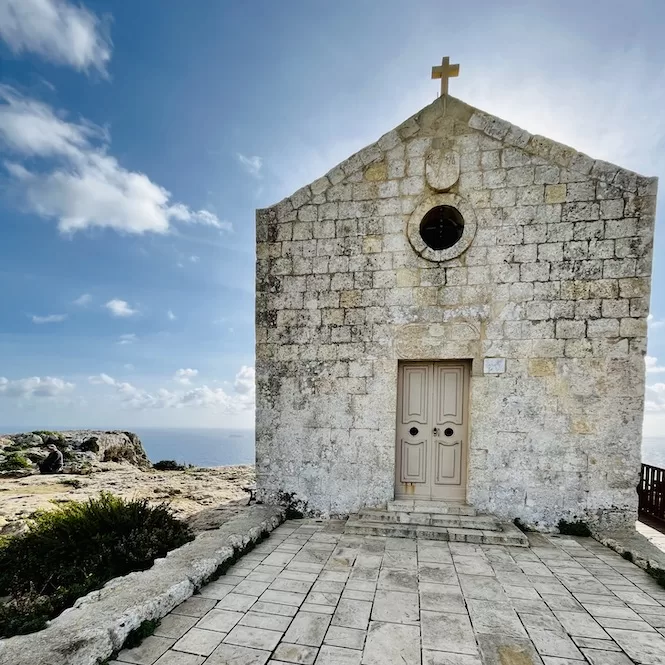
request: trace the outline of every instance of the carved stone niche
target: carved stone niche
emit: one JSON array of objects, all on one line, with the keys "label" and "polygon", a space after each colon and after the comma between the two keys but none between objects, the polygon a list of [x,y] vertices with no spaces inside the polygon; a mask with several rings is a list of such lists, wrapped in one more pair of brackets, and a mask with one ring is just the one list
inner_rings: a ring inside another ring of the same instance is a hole
[{"label": "carved stone niche", "polygon": [[425,167],[425,173],[427,184],[433,189],[440,192],[447,191],[457,183],[460,173],[460,157],[458,153],[454,151],[444,151],[436,150],[431,152],[427,155]]}]

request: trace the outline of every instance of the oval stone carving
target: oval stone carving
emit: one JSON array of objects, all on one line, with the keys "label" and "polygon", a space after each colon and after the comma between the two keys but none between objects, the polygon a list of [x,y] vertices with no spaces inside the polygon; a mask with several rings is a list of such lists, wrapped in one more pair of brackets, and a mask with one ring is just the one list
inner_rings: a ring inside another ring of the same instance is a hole
[{"label": "oval stone carving", "polygon": [[460,173],[460,158],[458,153],[453,151],[444,152],[438,151],[434,151],[429,154],[426,159],[425,172],[427,182],[430,187],[438,191],[444,191],[449,189],[458,181]]}]

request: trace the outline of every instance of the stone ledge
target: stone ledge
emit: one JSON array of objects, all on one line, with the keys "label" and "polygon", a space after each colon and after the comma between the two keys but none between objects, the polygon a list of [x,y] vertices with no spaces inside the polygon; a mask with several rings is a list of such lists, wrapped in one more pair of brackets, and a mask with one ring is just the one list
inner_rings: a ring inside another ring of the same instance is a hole
[{"label": "stone ledge", "polygon": [[624,532],[602,532],[594,533],[594,538],[604,545],[611,549],[655,577],[653,571],[665,580],[665,553],[636,530],[629,530]]},{"label": "stone ledge", "polygon": [[112,580],[102,588],[79,599],[74,606],[52,620],[44,630],[28,635],[17,636],[0,641],[0,665],[99,665],[122,647],[129,633],[140,626],[142,622],[161,618],[189,597],[209,580],[222,565],[232,560],[236,554],[278,526],[284,519],[284,510],[276,507],[251,506],[240,516],[230,520],[217,529],[200,534],[195,540],[171,552],[164,558],[156,560],[150,569],[134,573]]}]

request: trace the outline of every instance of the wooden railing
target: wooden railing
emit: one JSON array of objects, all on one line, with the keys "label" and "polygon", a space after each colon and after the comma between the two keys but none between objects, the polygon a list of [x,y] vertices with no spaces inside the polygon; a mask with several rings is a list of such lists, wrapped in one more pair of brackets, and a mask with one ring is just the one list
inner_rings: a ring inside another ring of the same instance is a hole
[{"label": "wooden railing", "polygon": [[665,522],[665,469],[645,464],[642,464],[640,483],[638,487],[639,503],[639,514],[645,516]]}]

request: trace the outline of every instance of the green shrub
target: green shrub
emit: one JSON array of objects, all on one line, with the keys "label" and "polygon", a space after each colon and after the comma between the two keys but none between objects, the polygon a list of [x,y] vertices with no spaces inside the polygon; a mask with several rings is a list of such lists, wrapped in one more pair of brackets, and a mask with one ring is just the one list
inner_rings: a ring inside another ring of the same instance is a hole
[{"label": "green shrub", "polygon": [[516,517],[513,521],[514,525],[521,531],[524,533],[528,533],[533,531],[534,530],[530,528],[518,517]]},{"label": "green shrub", "polygon": [[64,436],[59,432],[55,431],[42,430],[32,431],[31,433],[41,437],[42,438],[54,438],[63,440]]},{"label": "green shrub", "polygon": [[177,462],[174,460],[160,460],[153,465],[153,469],[161,471],[180,471],[185,470],[186,466]]},{"label": "green shrub", "polygon": [[559,521],[558,526],[559,530],[562,535],[578,536],[583,537],[591,537],[592,535],[591,531],[586,522],[578,521],[569,522],[563,519]]},{"label": "green shrub", "polygon": [[634,559],[632,552],[626,550],[626,551],[623,552],[621,556],[626,560],[632,563]]},{"label": "green shrub", "polygon": [[13,452],[8,454],[2,462],[0,462],[0,471],[13,471],[31,468],[31,463],[26,457],[17,452]]},{"label": "green shrub", "polygon": [[30,523],[28,532],[0,545],[0,596],[10,596],[10,600],[0,607],[0,638],[41,629],[47,620],[73,604],[77,598],[102,586],[112,578],[150,567],[155,559],[191,540],[193,536],[188,526],[174,517],[167,505],[151,507],[146,500],[127,501],[103,492],[99,497],[83,502],[70,502],[55,510],[37,513]]},{"label": "green shrub", "polygon": [[141,623],[139,627],[131,631],[128,635],[123,645],[123,649],[131,649],[140,645],[146,637],[151,636],[160,624],[159,618],[154,620],[146,620]]}]

